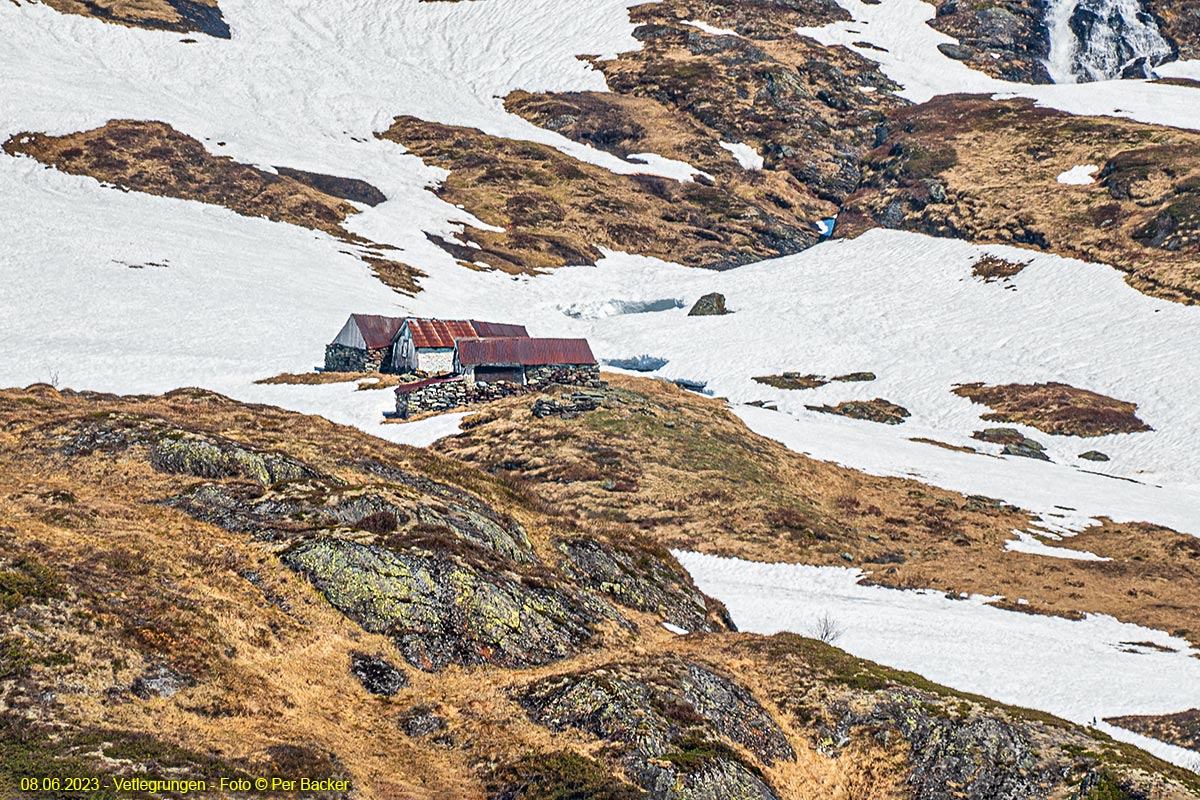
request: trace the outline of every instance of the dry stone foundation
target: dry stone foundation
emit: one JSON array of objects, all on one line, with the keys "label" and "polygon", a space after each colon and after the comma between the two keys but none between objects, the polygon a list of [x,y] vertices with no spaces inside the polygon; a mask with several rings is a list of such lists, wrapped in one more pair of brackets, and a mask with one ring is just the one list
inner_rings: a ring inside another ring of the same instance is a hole
[{"label": "dry stone foundation", "polygon": [[531,392],[553,384],[602,388],[597,365],[546,365],[529,367],[525,371],[526,381],[524,385],[513,382],[476,383],[461,378],[428,380],[396,388],[397,414],[400,418],[408,418],[419,414],[447,411],[478,403]]},{"label": "dry stone foundation", "polygon": [[382,372],[387,364],[389,352],[389,348],[362,349],[334,343],[326,346],[324,370],[330,372]]}]

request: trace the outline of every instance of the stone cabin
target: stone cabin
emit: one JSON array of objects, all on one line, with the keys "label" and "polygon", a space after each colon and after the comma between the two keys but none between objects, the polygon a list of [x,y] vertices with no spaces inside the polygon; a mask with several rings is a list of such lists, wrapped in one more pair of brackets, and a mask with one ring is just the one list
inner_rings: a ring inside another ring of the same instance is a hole
[{"label": "stone cabin", "polygon": [[406,318],[387,317],[376,315],[352,314],[335,338],[326,348],[324,370],[332,372],[372,372],[389,371],[393,340]]},{"label": "stone cabin", "polygon": [[456,341],[462,338],[529,338],[525,326],[472,320],[446,320],[407,318],[398,328],[393,339],[391,372],[403,373],[420,371],[432,375],[454,372],[454,354]]},{"label": "stone cabin", "polygon": [[453,360],[453,371],[461,376],[469,383],[483,384],[505,382],[517,385],[540,386],[554,383],[567,384],[585,384],[599,379],[599,368],[586,339],[532,338],[526,336],[518,338],[462,338],[457,340]]}]

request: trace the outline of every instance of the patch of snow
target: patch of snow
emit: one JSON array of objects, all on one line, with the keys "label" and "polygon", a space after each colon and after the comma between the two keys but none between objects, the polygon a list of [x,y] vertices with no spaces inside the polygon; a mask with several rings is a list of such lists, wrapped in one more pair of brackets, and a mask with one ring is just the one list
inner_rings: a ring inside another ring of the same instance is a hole
[{"label": "patch of snow", "polygon": [[723,141],[719,143],[722,148],[730,152],[742,167],[749,170],[761,170],[764,165],[764,159],[755,149],[744,143],[732,143]]},{"label": "patch of snow", "polygon": [[663,621],[662,626],[668,631],[677,635],[685,635],[690,632],[686,629],[669,622]]},{"label": "patch of snow", "polygon": [[668,158],[652,153],[639,153],[628,155],[627,160],[647,165],[648,169],[637,171],[669,178],[682,182],[693,182],[696,175],[701,175],[711,179],[711,175],[697,169],[685,162]]},{"label": "patch of snow", "polygon": [[650,300],[608,300],[573,303],[561,309],[564,315],[577,319],[601,319],[614,316],[633,314],[653,313],[683,308],[685,304],[682,299],[673,298]]},{"label": "patch of snow", "polygon": [[[989,597],[974,596],[949,601],[942,592],[898,590],[858,584],[864,573],[849,568],[757,563],[687,552],[674,552],[702,591],[724,602],[739,630],[767,635],[788,630],[807,636],[823,616],[836,621],[841,630],[837,646],[856,656],[917,673],[954,689],[981,694],[1002,702],[1045,711],[1081,724],[1117,715],[1170,713],[1200,706],[1200,662],[1187,642],[1158,631],[1091,614],[1082,621],[1028,614],[988,606]],[[1121,642],[1150,641],[1172,651],[1127,652]],[[1115,738],[1132,741],[1123,730],[1105,728]],[[1158,747],[1157,753],[1178,762],[1168,751]]]},{"label": "patch of snow", "polygon": [[694,20],[683,23],[696,28],[704,32],[712,35],[727,36],[742,36],[734,30],[716,27],[699,20]]},{"label": "patch of snow", "polygon": [[1077,165],[1061,173],[1057,177],[1057,182],[1061,184],[1074,185],[1089,185],[1095,182],[1093,175],[1099,171],[1099,167],[1094,165]]},{"label": "patch of snow", "polygon": [[1090,552],[1051,546],[1027,531],[1013,530],[1018,539],[1010,540],[1005,544],[1005,550],[1043,556],[1070,560],[1091,561],[1111,561],[1110,558],[1100,556]]}]

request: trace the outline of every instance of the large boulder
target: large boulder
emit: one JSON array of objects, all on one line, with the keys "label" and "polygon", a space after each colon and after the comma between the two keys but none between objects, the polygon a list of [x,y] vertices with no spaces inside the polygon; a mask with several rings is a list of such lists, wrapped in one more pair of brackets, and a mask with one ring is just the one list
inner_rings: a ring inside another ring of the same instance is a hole
[{"label": "large boulder", "polygon": [[692,316],[723,315],[730,313],[726,308],[725,299],[724,295],[720,293],[709,293],[698,299],[687,315]]}]

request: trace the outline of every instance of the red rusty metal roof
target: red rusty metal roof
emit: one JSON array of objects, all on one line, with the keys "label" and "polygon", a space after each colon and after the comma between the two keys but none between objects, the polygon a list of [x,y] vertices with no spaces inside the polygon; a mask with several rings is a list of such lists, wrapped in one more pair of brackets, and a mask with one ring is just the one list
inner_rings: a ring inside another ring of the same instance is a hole
[{"label": "red rusty metal roof", "polygon": [[457,341],[457,352],[459,363],[466,366],[497,364],[517,364],[528,366],[559,364],[580,365],[597,364],[586,339],[533,338],[464,338]]},{"label": "red rusty metal roof", "polygon": [[393,338],[404,322],[405,318],[395,318],[376,315],[353,314],[351,315],[363,338],[368,349],[389,347]]},{"label": "red rusty metal roof", "polygon": [[409,319],[408,323],[415,348],[453,348],[456,340],[463,338],[492,337],[529,337],[524,326],[517,325],[466,320]]}]

